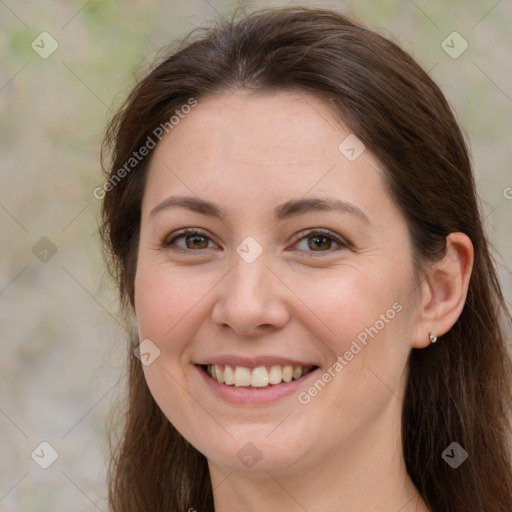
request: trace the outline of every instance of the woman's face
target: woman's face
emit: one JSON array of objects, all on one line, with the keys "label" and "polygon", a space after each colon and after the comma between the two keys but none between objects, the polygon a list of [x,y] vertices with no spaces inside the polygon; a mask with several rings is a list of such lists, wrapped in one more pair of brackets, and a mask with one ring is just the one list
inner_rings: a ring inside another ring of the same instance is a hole
[{"label": "woman's face", "polygon": [[[215,465],[256,472],[290,473],[365,446],[377,456],[383,445],[399,435],[401,403],[415,319],[412,253],[405,219],[387,193],[377,159],[336,122],[328,105],[312,96],[289,92],[253,97],[240,92],[201,101],[163,138],[153,153],[143,200],[135,293],[135,305],[146,379],[155,400],[177,430]],[[215,378],[229,382],[220,383],[207,373],[212,366]]]}]

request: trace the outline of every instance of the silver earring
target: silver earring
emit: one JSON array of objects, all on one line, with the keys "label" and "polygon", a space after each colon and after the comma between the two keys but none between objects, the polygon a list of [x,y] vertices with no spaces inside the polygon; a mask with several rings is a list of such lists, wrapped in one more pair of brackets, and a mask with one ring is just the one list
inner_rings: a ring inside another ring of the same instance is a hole
[{"label": "silver earring", "polygon": [[433,335],[435,334],[429,333],[429,339],[431,343],[435,343],[437,340],[437,336]]}]

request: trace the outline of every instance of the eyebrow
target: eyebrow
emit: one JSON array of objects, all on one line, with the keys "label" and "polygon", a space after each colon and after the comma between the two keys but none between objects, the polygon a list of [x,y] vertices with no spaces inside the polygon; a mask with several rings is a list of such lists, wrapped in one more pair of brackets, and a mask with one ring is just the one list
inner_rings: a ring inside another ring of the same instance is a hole
[{"label": "eyebrow", "polygon": [[[278,221],[308,213],[312,211],[336,211],[355,216],[362,220],[366,223],[372,225],[366,214],[359,208],[353,204],[336,198],[326,197],[320,198],[312,198],[293,200],[288,201],[274,208],[274,219]],[[150,218],[160,212],[171,208],[178,207],[185,208],[196,213],[218,219],[224,221],[226,217],[226,213],[221,207],[214,203],[196,197],[188,196],[171,196],[164,200],[152,209],[149,216]]]}]

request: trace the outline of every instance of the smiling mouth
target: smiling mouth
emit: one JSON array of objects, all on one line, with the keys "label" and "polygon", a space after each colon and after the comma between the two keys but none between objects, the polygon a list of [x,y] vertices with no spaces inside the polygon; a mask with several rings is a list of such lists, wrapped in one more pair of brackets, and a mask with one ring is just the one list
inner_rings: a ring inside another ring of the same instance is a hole
[{"label": "smiling mouth", "polygon": [[297,380],[319,367],[311,365],[305,366],[279,365],[268,366],[261,366],[253,368],[238,366],[211,364],[206,365],[202,365],[203,370],[214,380],[219,383],[229,386],[235,387],[264,388],[275,386]]}]

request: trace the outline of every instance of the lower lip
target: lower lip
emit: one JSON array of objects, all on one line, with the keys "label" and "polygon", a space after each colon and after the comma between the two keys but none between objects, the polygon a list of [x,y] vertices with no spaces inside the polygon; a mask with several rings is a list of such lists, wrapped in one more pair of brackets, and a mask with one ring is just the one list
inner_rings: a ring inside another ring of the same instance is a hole
[{"label": "lower lip", "polygon": [[317,373],[320,368],[317,368],[299,379],[284,383],[263,388],[243,387],[232,386],[220,383],[209,376],[201,366],[195,365],[209,389],[219,397],[228,402],[235,404],[243,404],[258,405],[269,404],[277,401],[282,398],[298,393],[299,389],[306,383],[315,378]]}]

